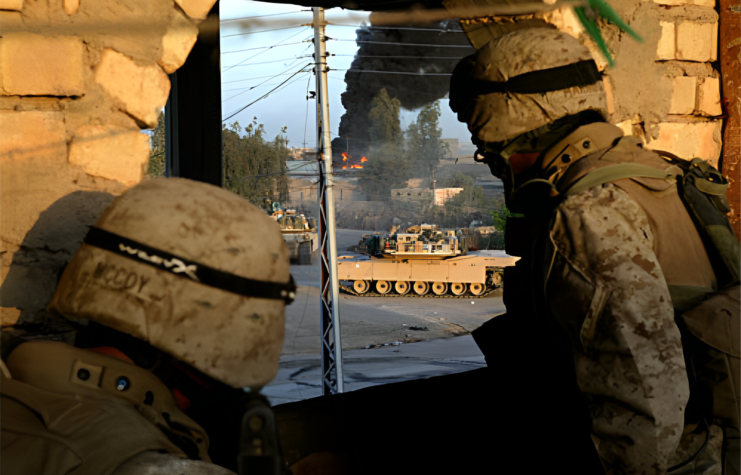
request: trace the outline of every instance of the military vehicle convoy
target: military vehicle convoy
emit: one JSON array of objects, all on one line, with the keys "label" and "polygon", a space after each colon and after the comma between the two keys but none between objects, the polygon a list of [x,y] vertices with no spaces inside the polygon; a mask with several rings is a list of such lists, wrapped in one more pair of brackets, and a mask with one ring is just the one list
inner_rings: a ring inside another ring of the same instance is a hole
[{"label": "military vehicle convoy", "polygon": [[297,215],[295,210],[283,210],[279,202],[273,202],[272,204],[266,203],[263,207],[267,211],[270,216],[274,218],[279,225],[285,242],[289,252],[290,259],[297,262],[300,265],[310,265],[313,259],[318,253],[318,234],[316,228],[316,222],[314,218],[307,218],[303,214]]},{"label": "military vehicle convoy", "polygon": [[409,227],[403,234],[394,228],[388,235],[369,235],[363,244],[367,248],[369,257],[353,258],[340,258],[338,265],[338,275],[343,290],[358,296],[399,296],[453,298],[483,297],[502,285],[503,268],[514,265],[519,258],[508,256],[501,251],[483,251],[469,252],[466,238],[454,231],[442,231],[432,224]]}]

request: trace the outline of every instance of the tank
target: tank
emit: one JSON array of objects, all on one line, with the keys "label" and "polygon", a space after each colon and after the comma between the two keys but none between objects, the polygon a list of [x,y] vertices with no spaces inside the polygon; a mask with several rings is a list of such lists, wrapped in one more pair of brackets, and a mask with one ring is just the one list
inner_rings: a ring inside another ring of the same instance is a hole
[{"label": "tank", "polygon": [[347,256],[338,261],[338,275],[343,290],[358,296],[403,296],[426,297],[483,297],[503,285],[503,268],[514,265],[519,258],[506,255],[503,251],[481,251],[469,252],[466,237],[456,230],[439,230],[433,225],[410,226],[404,233],[395,228],[388,235],[371,235],[363,243],[368,251],[369,257],[352,258]]},{"label": "tank", "polygon": [[318,253],[318,234],[316,228],[316,220],[311,217],[306,217],[302,214],[297,215],[295,210],[283,210],[280,203],[267,200],[260,206],[279,224],[283,238],[289,252],[290,259],[300,265],[310,265]]}]

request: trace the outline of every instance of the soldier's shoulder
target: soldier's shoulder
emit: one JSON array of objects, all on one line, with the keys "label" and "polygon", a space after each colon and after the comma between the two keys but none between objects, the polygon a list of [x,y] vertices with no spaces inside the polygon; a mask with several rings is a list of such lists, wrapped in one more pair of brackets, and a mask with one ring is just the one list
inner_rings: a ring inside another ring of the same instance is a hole
[{"label": "soldier's shoulder", "polygon": [[619,139],[615,145],[611,148],[602,156],[602,160],[620,163],[641,163],[650,165],[654,164],[663,168],[667,166],[665,160],[657,153],[647,148],[641,139],[631,136],[626,136]]},{"label": "soldier's shoulder", "polygon": [[169,454],[164,454],[152,451],[147,451],[139,454],[131,458],[112,473],[112,475],[143,475],[141,474],[153,475],[235,475],[233,472],[220,466],[205,462],[180,458]]}]

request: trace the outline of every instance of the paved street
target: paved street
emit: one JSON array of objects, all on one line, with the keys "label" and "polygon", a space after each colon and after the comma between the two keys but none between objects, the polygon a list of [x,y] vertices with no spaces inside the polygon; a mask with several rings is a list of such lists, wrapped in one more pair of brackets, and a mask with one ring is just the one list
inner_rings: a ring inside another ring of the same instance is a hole
[{"label": "paved street", "polygon": [[[451,299],[384,297],[359,297],[340,293],[340,310],[346,391],[379,384],[460,372],[484,366],[483,358],[469,333],[489,319],[505,311],[500,294],[480,299]],[[298,284],[297,299],[286,309],[286,330],[279,375],[264,391],[274,405],[321,395],[320,372],[319,265],[315,263],[310,266],[291,265],[291,271]],[[358,243],[360,236],[368,231],[338,230],[338,255],[352,255],[347,248]]]}]

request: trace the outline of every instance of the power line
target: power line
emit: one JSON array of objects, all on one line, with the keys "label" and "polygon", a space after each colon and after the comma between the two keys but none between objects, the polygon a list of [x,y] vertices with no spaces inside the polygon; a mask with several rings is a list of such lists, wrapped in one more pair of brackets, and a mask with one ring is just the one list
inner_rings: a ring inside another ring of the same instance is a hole
[{"label": "power line", "polygon": [[308,64],[304,66],[297,71],[278,86],[265,94],[259,98],[243,107],[222,120],[223,123],[246,109],[257,102],[267,97],[281,86],[291,80],[293,77],[302,72],[308,72],[303,70],[304,68],[312,65],[312,63],[308,63]]},{"label": "power line", "polygon": [[[293,56],[295,57],[285,58],[277,60],[263,62],[251,63],[241,64],[243,63],[239,63],[232,65],[226,67],[231,68],[239,66],[247,66],[267,64],[280,62],[285,61],[293,60],[298,58],[311,57],[309,56]],[[351,55],[345,55],[348,56],[353,56]]]},{"label": "power line", "polygon": [[277,31],[302,27],[307,25],[298,25],[296,26],[284,27],[265,30],[253,31],[235,34],[227,35],[223,35],[222,38],[223,38],[248,35],[268,32]]},{"label": "power line", "polygon": [[223,23],[235,21],[240,21],[259,18],[278,16],[287,15],[305,12],[305,10],[300,10],[302,11],[288,12],[280,13],[263,15],[255,16],[243,17],[227,19],[221,20],[220,23]]},{"label": "power line", "polygon": [[453,76],[449,73],[417,73],[409,72],[387,71],[372,70],[352,69],[332,69],[335,71],[344,71],[358,73],[367,73],[390,74],[404,75],[427,76]]},{"label": "power line", "polygon": [[425,28],[399,27],[384,27],[374,26],[341,24],[334,23],[328,22],[328,25],[333,26],[353,27],[357,28],[372,29],[395,30],[422,31],[440,32],[447,33],[466,33],[461,30],[431,29]]},{"label": "power line", "polygon": [[251,59],[275,47],[280,45],[284,42],[300,34],[304,30],[300,30],[300,31],[287,37],[275,44],[254,55],[247,58],[232,66],[227,67],[222,74],[227,72],[234,67],[238,66]]},{"label": "power line", "polygon": [[250,48],[238,50],[226,51],[221,53],[222,55],[225,54],[236,53],[240,52],[257,50],[262,49],[267,49],[282,46],[286,46],[303,43],[306,41],[300,41],[298,42],[286,43],[284,44],[269,46]]},{"label": "power line", "polygon": [[407,56],[385,55],[362,55],[340,54],[334,54],[331,56],[345,56],[359,58],[374,58],[407,59],[418,59],[439,60],[443,60],[447,59],[454,60],[460,60],[460,57],[441,57],[419,56]]},{"label": "power line", "polygon": [[465,48],[474,49],[469,45],[447,45],[425,44],[406,43],[390,42],[385,42],[371,41],[351,39],[346,39],[326,38],[329,40],[342,41],[371,44],[379,44],[397,46],[411,46],[424,47],[447,48]]},{"label": "power line", "polygon": [[270,78],[270,79],[283,75],[290,74],[290,72],[284,72],[275,75],[269,76],[264,76],[248,78],[238,80],[228,81],[222,82],[222,84],[226,84],[231,83],[246,81],[258,79]]}]

